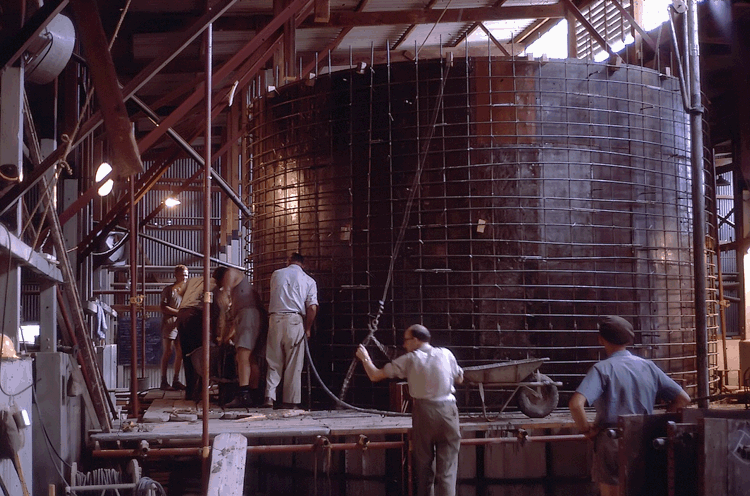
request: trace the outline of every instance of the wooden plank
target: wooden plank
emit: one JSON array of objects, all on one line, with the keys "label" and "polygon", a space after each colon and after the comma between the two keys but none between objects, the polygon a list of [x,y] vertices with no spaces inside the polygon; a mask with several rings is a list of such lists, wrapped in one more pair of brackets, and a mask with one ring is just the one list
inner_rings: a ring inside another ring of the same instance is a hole
[{"label": "wooden plank", "polygon": [[[226,432],[238,432],[249,438],[276,439],[283,436],[311,437],[319,435],[332,437],[364,434],[369,436],[407,433],[412,428],[411,416],[392,417],[360,412],[332,410],[305,412],[293,410],[251,409],[236,419],[230,420],[231,416],[224,420],[213,419],[209,420],[211,436]],[[487,421],[480,414],[473,418],[462,418],[460,426],[464,438],[475,437],[474,432],[486,432],[488,436],[496,436],[503,432],[525,429],[534,435],[534,431],[541,429],[574,429],[575,425],[570,416],[556,411],[546,419],[530,419],[520,414],[504,414],[491,421]],[[202,433],[202,424],[171,421],[158,424],[149,424],[154,427],[146,431],[133,431],[93,432],[90,438],[103,444],[120,442],[125,443],[143,440],[158,442],[165,446],[171,443],[181,443],[185,441],[200,441]],[[178,402],[174,402],[175,408],[183,408],[185,404],[195,406],[195,402]],[[593,412],[588,412],[589,420],[593,422]]]},{"label": "wooden plank", "polygon": [[142,423],[158,423],[167,422],[170,420],[171,412],[160,409],[156,409],[152,406],[143,414],[142,419]]},{"label": "wooden plank", "polygon": [[330,0],[315,0],[314,5],[314,21],[317,22],[327,23],[330,19]]},{"label": "wooden plank", "polygon": [[142,423],[153,423],[168,422],[174,409],[174,400],[159,398],[154,400],[142,417]]},{"label": "wooden plank", "polygon": [[226,433],[217,435],[214,440],[211,455],[211,464],[207,495],[212,496],[242,496],[243,492],[245,468],[247,452],[247,437],[237,433]]},{"label": "wooden plank", "polygon": [[197,413],[196,401],[180,399],[173,402],[174,408],[182,410],[191,410]]},{"label": "wooden plank", "polygon": [[702,469],[701,473],[702,481],[702,494],[716,496],[729,496],[727,489],[727,420],[714,418],[703,418],[703,450],[701,458]]},{"label": "wooden plank", "polygon": [[158,399],[163,399],[165,396],[165,391],[158,389],[151,389],[146,392],[143,401],[147,403],[152,402]]},{"label": "wooden plank", "polygon": [[618,425],[622,432],[619,442],[620,484],[620,494],[624,496],[662,496],[667,494],[667,449],[655,449],[653,441],[657,438],[667,438],[667,421],[679,421],[678,414],[657,414],[655,415],[628,415],[620,417]]}]

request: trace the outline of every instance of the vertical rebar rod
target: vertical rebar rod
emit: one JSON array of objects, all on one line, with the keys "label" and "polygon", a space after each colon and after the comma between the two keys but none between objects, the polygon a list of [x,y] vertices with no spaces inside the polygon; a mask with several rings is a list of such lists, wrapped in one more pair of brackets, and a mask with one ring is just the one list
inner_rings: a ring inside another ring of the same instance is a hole
[{"label": "vertical rebar rod", "polygon": [[[388,70],[386,85],[387,83],[388,113],[388,154],[387,160],[388,170],[388,197],[393,199],[393,175],[394,161],[393,157],[394,149],[393,145],[394,137],[394,119],[392,113],[394,100],[398,95],[394,96],[392,87],[393,81],[391,53],[389,44],[387,50],[387,72]],[[389,216],[391,224],[391,234],[393,231],[393,201],[389,201],[390,209]],[[392,342],[397,342],[395,330],[392,325]],[[370,265],[370,249],[368,244],[368,272]]]},{"label": "vertical rebar rod", "polygon": [[137,317],[137,241],[136,221],[135,218],[136,214],[135,195],[135,173],[128,180],[130,209],[129,216],[130,250],[130,304],[131,346],[131,415],[134,419],[139,413],[138,389],[137,384],[138,360]]},{"label": "vertical rebar rod", "polygon": [[[490,147],[495,147],[495,137],[493,104],[495,96],[493,92],[493,87],[492,83],[493,75],[493,59],[490,50],[490,40],[488,35],[488,52],[487,67],[488,89],[487,93],[489,140]],[[470,79],[468,53],[465,56],[465,65],[464,78],[466,87],[465,91],[467,95],[465,102],[466,112],[466,149],[471,150],[470,131],[471,103],[469,99]],[[498,263],[497,243],[492,243],[492,267],[493,279],[497,281]],[[496,209],[492,208],[490,212],[489,229],[493,230],[493,237],[497,221],[495,217]],[[481,346],[481,340],[477,334],[473,332],[473,341],[475,346]],[[491,172],[493,184],[496,179],[495,175],[497,170],[493,167]],[[493,307],[493,311],[497,311],[496,303]],[[465,46],[468,52],[468,39]],[[446,235],[446,243],[449,242]]]},{"label": "vertical rebar rod", "polygon": [[688,50],[689,83],[690,89],[691,153],[693,220],[693,249],[695,308],[695,330],[697,363],[699,408],[707,408],[709,403],[708,361],[706,283],[705,238],[706,234],[705,189],[705,178],[703,162],[703,109],[701,97],[697,0],[689,0],[686,24],[689,39]]}]

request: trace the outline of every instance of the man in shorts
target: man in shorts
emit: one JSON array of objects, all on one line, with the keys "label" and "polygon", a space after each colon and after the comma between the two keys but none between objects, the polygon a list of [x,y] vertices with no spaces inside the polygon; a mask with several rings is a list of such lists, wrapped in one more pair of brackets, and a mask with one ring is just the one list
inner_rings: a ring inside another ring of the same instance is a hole
[{"label": "man in shorts", "polygon": [[258,389],[261,372],[258,358],[259,352],[264,350],[267,327],[267,312],[263,306],[259,295],[244,273],[234,268],[219,267],[214,273],[218,293],[217,300],[224,310],[219,317],[217,334],[219,344],[233,343],[236,353],[237,376],[239,389],[234,399],[225,405],[226,408],[247,408],[255,406],[259,399],[253,398],[253,394]]},{"label": "man in shorts", "polygon": [[[667,402],[667,411],[673,412],[688,405],[691,400],[687,393],[654,363],[631,354],[626,348],[634,340],[634,331],[631,323],[619,316],[603,316],[598,323],[599,342],[605,349],[607,358],[591,367],[569,402],[569,408],[578,429],[594,442],[594,457],[592,471],[592,480],[599,485],[601,496],[618,496],[619,489],[618,439],[613,439],[606,435],[607,428],[616,426],[619,415],[640,414],[652,414],[657,397]],[[593,425],[588,422],[584,409],[587,402],[596,409],[596,417]]]},{"label": "man in shorts", "polygon": [[[161,324],[163,352],[161,360],[161,379],[160,390],[185,390],[185,386],[178,380],[182,364],[182,353],[180,342],[177,338],[178,334],[177,325],[177,316],[187,283],[189,272],[187,267],[183,265],[177,265],[174,270],[175,282],[162,290],[160,301],[160,308],[163,315]],[[167,379],[167,370],[173,348],[175,354],[173,380],[171,386]]]}]

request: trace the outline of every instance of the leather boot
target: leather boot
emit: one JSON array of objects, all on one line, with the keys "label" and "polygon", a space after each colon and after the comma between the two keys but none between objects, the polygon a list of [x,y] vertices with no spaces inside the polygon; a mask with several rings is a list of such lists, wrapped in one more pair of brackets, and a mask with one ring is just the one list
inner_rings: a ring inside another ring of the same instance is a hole
[{"label": "leather boot", "polygon": [[228,403],[224,405],[224,408],[250,408],[254,406],[249,387],[240,387],[236,395],[233,400]]}]

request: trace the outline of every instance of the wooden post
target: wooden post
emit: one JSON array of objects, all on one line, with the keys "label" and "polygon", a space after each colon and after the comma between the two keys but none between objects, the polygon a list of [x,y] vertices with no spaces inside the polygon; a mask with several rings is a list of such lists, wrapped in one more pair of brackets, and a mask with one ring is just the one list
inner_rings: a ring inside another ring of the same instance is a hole
[{"label": "wooden post", "polygon": [[126,111],[115,68],[109,49],[95,0],[71,0],[71,5],[77,19],[79,32],[96,92],[97,100],[101,109],[106,130],[113,154],[112,161],[115,172],[122,178],[144,171],[129,116]]}]

